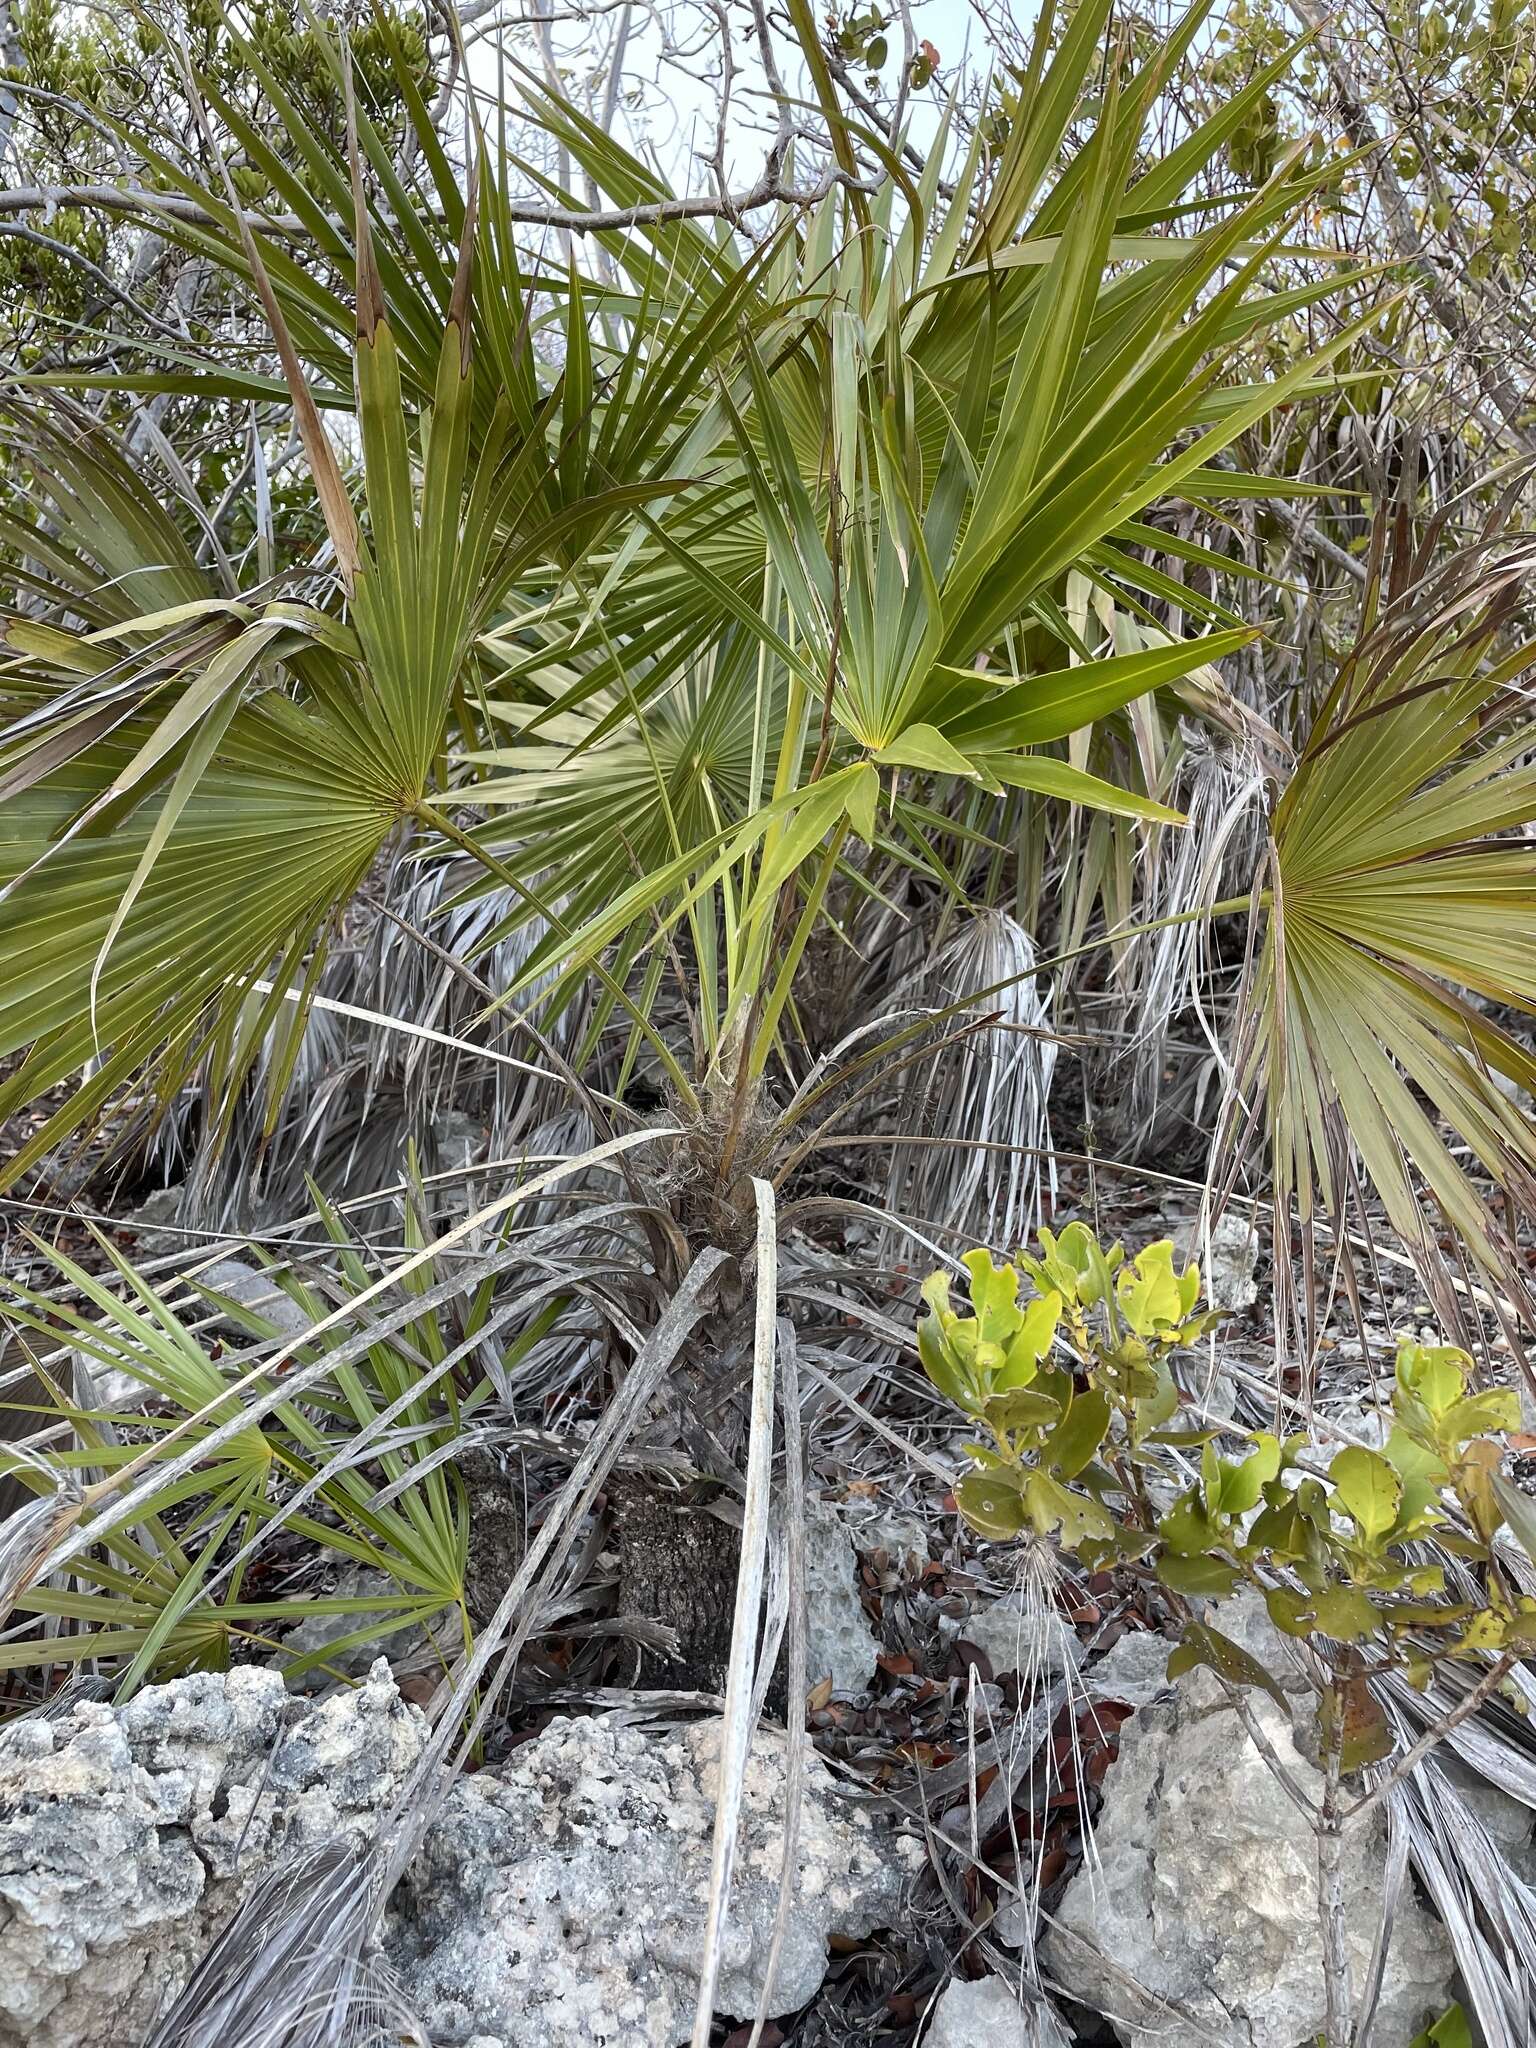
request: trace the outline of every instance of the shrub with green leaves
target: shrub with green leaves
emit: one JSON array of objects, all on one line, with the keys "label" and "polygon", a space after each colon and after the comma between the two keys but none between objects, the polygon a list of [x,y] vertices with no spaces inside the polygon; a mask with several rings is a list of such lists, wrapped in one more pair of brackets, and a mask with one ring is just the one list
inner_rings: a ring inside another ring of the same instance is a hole
[{"label": "shrub with green leaves", "polygon": [[[1058,1237],[1043,1229],[1040,1253],[997,1264],[985,1250],[967,1254],[971,1308],[956,1309],[943,1273],[926,1282],[918,1349],[932,1384],[979,1426],[955,1504],[975,1532],[991,1541],[1053,1537],[1088,1570],[1117,1566],[1155,1578],[1185,1625],[1169,1674],[1203,1661],[1239,1683],[1272,1685],[1260,1663],[1186,1605],[1256,1589],[1276,1626],[1291,1636],[1323,1639],[1325,1664],[1344,1675],[1395,1669],[1422,1688],[1440,1658],[1492,1653],[1505,1661],[1536,1648],[1536,1602],[1520,1592],[1500,1562],[1498,1540],[1506,1527],[1530,1551],[1536,1534],[1530,1504],[1501,1477],[1501,1433],[1519,1426],[1517,1394],[1471,1389],[1472,1359],[1455,1348],[1404,1342],[1397,1353],[1390,1433],[1381,1451],[1350,1443],[1325,1457],[1307,1435],[1184,1424],[1170,1362],[1219,1323],[1221,1311],[1201,1307],[1198,1267],[1177,1270],[1172,1243],[1161,1240],[1130,1257],[1073,1222]],[[1426,1545],[1472,1565],[1481,1598],[1455,1598]],[[1379,1710],[1350,1744],[1345,1769],[1391,1748]],[[1235,1457],[1217,1447],[1234,1436],[1248,1441]]]},{"label": "shrub with green leaves", "polygon": [[[1116,1420],[1121,1443],[1133,1462],[1179,1404],[1167,1357],[1178,1346],[1192,1344],[1219,1319],[1220,1311],[1199,1312],[1199,1269],[1175,1273],[1171,1242],[1154,1243],[1128,1263],[1119,1245],[1106,1252],[1083,1226],[1074,1223],[1059,1237],[1041,1230],[1042,1256],[997,1266],[985,1250],[966,1254],[973,1313],[966,1315],[951,1308],[948,1275],[932,1275],[922,1291],[930,1313],[919,1326],[920,1354],[929,1378],[953,1402],[986,1426],[993,1442],[968,1445],[977,1467],[956,1488],[957,1504],[977,1532],[992,1539],[1060,1529],[1069,1548],[1085,1549],[1094,1564],[1145,1553],[1134,1519],[1110,1511],[1117,1478],[1109,1465],[1097,1462]],[[1057,1339],[1088,1372],[1085,1388],[1068,1368],[1049,1363]],[[1035,1299],[1021,1305],[1017,1293],[1024,1274],[1034,1283]]]}]

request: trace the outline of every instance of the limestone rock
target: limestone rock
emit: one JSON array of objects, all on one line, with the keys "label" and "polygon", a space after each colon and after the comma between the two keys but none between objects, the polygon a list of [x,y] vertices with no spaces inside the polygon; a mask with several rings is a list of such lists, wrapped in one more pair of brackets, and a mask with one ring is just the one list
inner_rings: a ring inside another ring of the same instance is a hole
[{"label": "limestone rock", "polygon": [[922,2036],[923,2048],[1064,2048],[1069,2038],[1047,2006],[1036,2000],[1022,2006],[1010,1988],[997,1976],[972,1981],[951,1980],[935,2004],[927,2031]]},{"label": "limestone rock", "polygon": [[[1041,1950],[1048,1970],[1072,1997],[1112,2016],[1119,2041],[1142,2048],[1200,2048],[1214,2037],[1235,2048],[1299,2048],[1316,2040],[1325,2016],[1314,1836],[1234,1712],[1214,1675],[1201,1669],[1179,1680],[1170,1698],[1143,1706],[1122,1729],[1119,1757],[1107,1775],[1096,1835],[1099,1867],[1086,1866],[1070,1884]],[[1380,2042],[1405,2042],[1451,2002],[1454,1962],[1446,1934],[1405,1889],[1397,1905],[1376,2029]],[[1346,1831],[1343,1887],[1352,1974],[1363,1983],[1380,1917],[1385,1863],[1385,1821],[1377,1811]],[[1291,1717],[1264,1692],[1250,1689],[1245,1700],[1256,1723],[1308,1796],[1316,1798],[1321,1776],[1295,1746]],[[1219,1626],[1237,1635],[1224,1608]],[[1170,2007],[1182,2003],[1194,2022]]]},{"label": "limestone rock", "polygon": [[322,1667],[313,1668],[307,1683],[320,1684],[329,1673],[356,1679],[366,1673],[386,1647],[392,1670],[400,1670],[408,1660],[440,1664],[440,1653],[433,1649],[432,1634],[451,1650],[456,1641],[451,1629],[457,1610],[444,1609],[425,1626],[416,1622],[400,1623],[387,1603],[399,1603],[400,1587],[388,1574],[350,1561],[341,1564],[327,1597],[342,1599],[380,1598],[381,1606],[373,1612],[317,1613],[300,1620],[285,1636],[282,1648],[292,1661],[326,1649],[369,1623],[373,1627],[368,1638],[333,1653]]},{"label": "limestone rock", "polygon": [[140,2040],[249,1890],[277,1861],[328,1839],[369,1841],[424,1742],[423,1718],[401,1701],[382,1662],[359,1690],[315,1704],[289,1697],[277,1672],[254,1667],[192,1676],[144,1691],[122,1709],[84,1702],[56,1719],[31,1718],[0,1729],[0,2048],[124,2048]]},{"label": "limestone rock", "polygon": [[484,1120],[451,1106],[434,1120],[427,1135],[428,1166],[433,1174],[455,1174],[455,1178],[429,1182],[429,1196],[434,1219],[441,1225],[457,1224],[469,1216],[480,1204],[475,1177],[462,1170],[480,1165],[487,1156],[489,1132]]},{"label": "limestone rock", "polygon": [[893,1562],[908,1567],[927,1563],[936,1546],[928,1525],[921,1517],[898,1509],[882,1509],[862,1516],[849,1515],[848,1524],[854,1546],[863,1556],[883,1551]]},{"label": "limestone rock", "polygon": [[830,1677],[834,1694],[847,1695],[863,1693],[873,1681],[880,1644],[862,1605],[855,1544],[841,1515],[832,1505],[811,1498],[806,1505],[807,1672],[811,1685]]},{"label": "limestone rock", "polygon": [[1166,1637],[1152,1630],[1128,1630],[1086,1671],[1086,1684],[1092,1697],[1139,1709],[1171,1691],[1174,1682],[1166,1678],[1166,1667],[1173,1645]]},{"label": "limestone rock", "polygon": [[1202,1275],[1202,1291],[1212,1306],[1239,1313],[1255,1304],[1258,1297],[1257,1269],[1260,1249],[1258,1231],[1249,1212],[1230,1208],[1212,1224],[1208,1239],[1193,1221],[1179,1237],[1180,1258],[1199,1263]]},{"label": "limestone rock", "polygon": [[193,1249],[198,1241],[182,1225],[187,1215],[187,1190],[183,1183],[154,1189],[137,1207],[127,1212],[123,1220],[134,1236],[136,1257],[146,1260]]},{"label": "limestone rock", "polygon": [[1013,1671],[1027,1677],[1054,1677],[1077,1671],[1082,1652],[1075,1631],[1057,1610],[1032,1604],[1022,1593],[1013,1593],[971,1614],[961,1625],[960,1640],[985,1653],[996,1678]]},{"label": "limestone rock", "polygon": [[[712,1720],[658,1738],[611,1716],[556,1721],[500,1764],[458,1782],[390,1906],[384,1946],[435,2048],[467,2048],[478,2039],[513,2048],[669,2048],[690,2036],[710,1867],[720,1723]],[[862,1934],[896,1919],[907,1874],[906,1860],[860,1811],[838,1807],[824,1766],[808,1754],[795,1894],[773,1999],[778,2012],[806,2003],[823,1979],[830,1934]],[[750,1756],[717,2008],[740,2019],[754,2013],[772,1940],[783,1846],[785,1740],[760,1730]]]},{"label": "limestone rock", "polygon": [[102,1412],[142,1411],[153,1396],[143,1380],[126,1370],[105,1366],[102,1361],[80,1349],[71,1352],[73,1398],[84,1409]]},{"label": "limestone rock", "polygon": [[[289,1341],[307,1336],[311,1326],[311,1317],[280,1285],[276,1277],[255,1262],[231,1256],[201,1268],[196,1275],[197,1284],[215,1292],[271,1325],[278,1338]],[[226,1321],[229,1328],[239,1328],[230,1317]]]},{"label": "limestone rock", "polygon": [[[376,1838],[426,1740],[424,1717],[403,1703],[381,1659],[361,1688],[314,1703],[288,1696],[277,1672],[253,1667],[151,1687],[122,1709],[92,1702],[0,1729],[0,2048],[136,2048],[258,1880],[325,1842],[361,1848]],[[434,2048],[672,2048],[691,2033],[717,1794],[718,1720],[657,1736],[610,1717],[556,1722],[506,1760],[456,1783],[388,1910],[380,1943]],[[918,1848],[880,1833],[861,1810],[839,1804],[824,1766],[808,1753],[794,1896],[773,2003],[783,2012],[809,2001],[825,1975],[828,1938],[897,1922]],[[718,2007],[737,2018],[754,2012],[773,1939],[784,1838],[785,1739],[760,1731],[751,1750]]]}]

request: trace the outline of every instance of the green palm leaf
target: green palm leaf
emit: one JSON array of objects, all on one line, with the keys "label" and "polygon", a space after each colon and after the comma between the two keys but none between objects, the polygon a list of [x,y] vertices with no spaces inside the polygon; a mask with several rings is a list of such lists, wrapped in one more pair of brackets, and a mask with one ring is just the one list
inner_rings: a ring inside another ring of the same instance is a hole
[{"label": "green palm leaf", "polygon": [[1491,542],[1389,603],[1346,658],[1273,817],[1273,879],[1254,1007],[1236,1078],[1239,1096],[1257,1083],[1267,1109],[1278,1201],[1310,1232],[1320,1200],[1340,1225],[1350,1207],[1350,1147],[1358,1154],[1395,1230],[1434,1267],[1437,1263],[1421,1200],[1425,1194],[1472,1259],[1527,1314],[1531,1299],[1505,1214],[1506,1198],[1528,1213],[1536,1194],[1536,1136],[1508,1091],[1536,1086],[1536,1056],[1476,1002],[1482,996],[1536,1015],[1536,855],[1518,833],[1536,817],[1536,776],[1528,765],[1536,734],[1513,685],[1536,661],[1536,646],[1506,644],[1515,598],[1534,561],[1528,548],[1493,554]]}]

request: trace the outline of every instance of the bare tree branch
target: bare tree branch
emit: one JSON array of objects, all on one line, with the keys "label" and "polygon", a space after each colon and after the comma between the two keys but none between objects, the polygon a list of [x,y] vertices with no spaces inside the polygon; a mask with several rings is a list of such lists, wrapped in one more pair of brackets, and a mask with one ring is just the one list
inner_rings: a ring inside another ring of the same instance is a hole
[{"label": "bare tree branch", "polygon": [[[770,162],[753,186],[732,192],[686,196],[627,207],[578,209],[541,205],[509,198],[504,206],[511,223],[579,234],[612,232],[688,219],[724,219],[732,221],[774,204],[808,208],[820,202],[835,186],[867,194],[877,189],[877,175],[862,176],[833,166],[814,182],[801,188],[784,182],[777,164]],[[0,215],[40,212],[48,216],[64,208],[105,211],[137,217],[149,215],[191,226],[207,227],[226,224],[196,202],[133,185],[79,184],[0,188]],[[254,231],[278,238],[313,240],[313,226],[290,214],[270,215],[251,213],[247,220]]]}]

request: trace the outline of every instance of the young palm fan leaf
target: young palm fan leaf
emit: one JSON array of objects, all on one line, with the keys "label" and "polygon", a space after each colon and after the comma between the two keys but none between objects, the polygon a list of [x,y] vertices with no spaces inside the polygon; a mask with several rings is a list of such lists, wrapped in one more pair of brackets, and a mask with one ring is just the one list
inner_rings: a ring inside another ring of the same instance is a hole
[{"label": "young palm fan leaf", "polygon": [[[1516,604],[1536,564],[1536,547],[1503,547],[1494,532],[1443,568],[1430,570],[1432,539],[1384,585],[1379,545],[1364,630],[1341,666],[1273,816],[1263,932],[1233,1098],[1266,1102],[1279,1221],[1295,1203],[1307,1258],[1319,1199],[1340,1226],[1349,1208],[1351,1146],[1398,1232],[1420,1255],[1429,1285],[1440,1265],[1420,1191],[1484,1275],[1492,1277],[1528,1321],[1532,1303],[1503,1204],[1528,1215],[1536,1205],[1536,1133],[1508,1092],[1536,1087],[1536,1056],[1483,1006],[1491,1002],[1536,1015],[1536,855],[1526,834],[1536,816],[1536,735],[1518,683],[1536,662],[1536,646],[1517,633]],[[1439,1283],[1441,1315],[1455,1326],[1455,1294]]]}]

